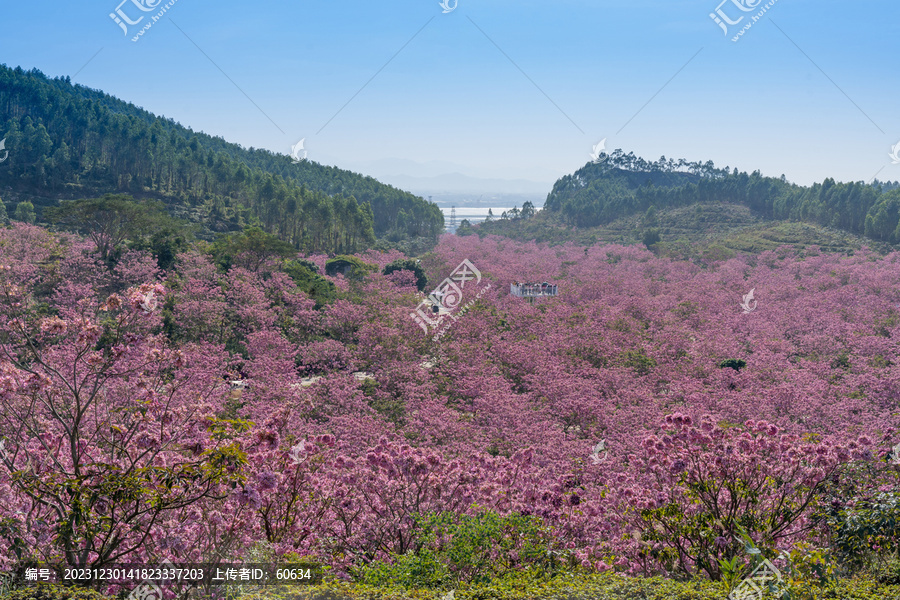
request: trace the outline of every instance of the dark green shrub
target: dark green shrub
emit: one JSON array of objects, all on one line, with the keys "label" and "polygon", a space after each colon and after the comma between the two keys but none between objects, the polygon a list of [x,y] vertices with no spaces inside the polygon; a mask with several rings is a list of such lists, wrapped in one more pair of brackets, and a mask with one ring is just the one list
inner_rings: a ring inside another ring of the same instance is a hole
[{"label": "dark green shrub", "polygon": [[900,584],[900,561],[897,556],[900,552],[900,493],[885,492],[879,494],[873,498],[854,502],[852,507],[845,508],[833,503],[826,520],[831,536],[831,546],[846,567],[852,570],[863,570],[876,575],[878,580],[884,583]]},{"label": "dark green shrub", "polygon": [[831,369],[842,369],[846,370],[851,367],[851,363],[849,359],[849,355],[847,351],[843,351],[830,363]]},{"label": "dark green shrub", "polygon": [[619,357],[622,366],[633,369],[637,375],[647,375],[653,368],[657,366],[657,362],[651,357],[647,355],[642,348],[637,350],[631,350],[623,352]]},{"label": "dark green shrub", "polygon": [[460,223],[455,233],[458,236],[466,236],[471,235],[475,233],[473,228],[469,220],[463,219]]},{"label": "dark green shrub", "polygon": [[296,259],[294,262],[308,269],[314,273],[318,274],[320,270],[319,266],[314,262],[310,260],[306,259]]},{"label": "dark green shrub", "polygon": [[364,279],[369,272],[377,271],[377,266],[365,262],[355,256],[341,255],[327,260],[325,271],[327,276],[335,276],[340,273],[349,279],[360,280]]},{"label": "dark green shrub", "polygon": [[398,259],[387,265],[383,271],[384,276],[396,271],[405,270],[412,271],[416,278],[416,284],[419,291],[424,292],[428,283],[427,277],[424,269],[421,265],[420,261],[413,259]]},{"label": "dark green shrub", "polygon": [[661,237],[658,229],[654,228],[650,228],[645,230],[642,237],[642,241],[644,245],[648,248],[650,248],[661,241]]},{"label": "dark green shrub", "polygon": [[733,369],[738,372],[743,368],[747,367],[747,363],[741,359],[728,359],[721,362],[718,366],[721,368],[729,368]]},{"label": "dark green shrub", "polygon": [[306,265],[307,261],[294,260],[286,261],[283,265],[282,270],[291,277],[297,286],[311,298],[316,301],[316,308],[318,309],[331,302],[337,298],[337,290],[334,284],[315,272]]}]

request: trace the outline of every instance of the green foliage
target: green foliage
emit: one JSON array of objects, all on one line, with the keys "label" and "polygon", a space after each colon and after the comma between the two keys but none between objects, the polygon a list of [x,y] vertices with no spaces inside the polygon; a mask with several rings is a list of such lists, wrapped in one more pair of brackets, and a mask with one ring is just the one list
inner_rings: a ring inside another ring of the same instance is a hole
[{"label": "green foliage", "polygon": [[156,257],[158,267],[165,271],[171,270],[175,265],[178,255],[187,251],[192,248],[192,244],[196,241],[194,237],[195,226],[191,226],[173,221],[167,224],[160,224],[149,237],[142,237],[129,243],[131,249],[147,251]]},{"label": "green foliage", "polygon": [[721,580],[725,583],[729,590],[733,590],[740,582],[743,576],[747,571],[746,566],[741,556],[735,554],[731,559],[721,558],[718,559],[719,568],[721,575]]},{"label": "green foliage", "polygon": [[[337,289],[333,283],[317,273],[319,267],[310,261],[300,260],[292,260],[283,262],[282,270],[290,276],[298,287],[312,299],[316,301],[316,308],[319,309],[337,299]],[[307,265],[315,266],[315,271]]]},{"label": "green foliage", "polygon": [[0,594],[0,599],[5,600],[108,600],[109,597],[102,594],[94,590],[84,588],[50,584],[33,584],[11,591],[5,594]]},{"label": "green foliage", "polygon": [[560,572],[566,565],[562,554],[556,547],[551,530],[538,517],[513,514],[502,516],[490,510],[481,510],[473,515],[460,515],[453,513],[433,514],[417,518],[417,524],[421,529],[420,542],[417,548],[404,555],[394,556],[390,563],[374,562],[366,567],[359,578],[361,582],[371,585],[395,585],[431,588],[468,583],[485,583],[517,571],[545,574]]},{"label": "green foliage", "polygon": [[880,583],[888,585],[900,585],[900,559],[895,554],[877,562],[874,566],[869,569],[869,576],[874,580]]},{"label": "green foliage", "polygon": [[[896,573],[900,551],[900,494],[893,492],[882,492],[873,498],[858,500],[848,507],[833,506],[825,519],[831,536],[831,547],[845,566],[851,569],[872,568]],[[900,583],[899,578],[890,582]]]},{"label": "green foliage", "polygon": [[[786,246],[794,247],[801,255],[812,246],[816,246],[823,252],[849,253],[864,246],[883,254],[893,251],[890,245],[841,230],[815,224],[792,221],[774,221],[747,206],[732,200],[718,201],[711,200],[702,204],[664,207],[657,211],[657,228],[664,240],[657,243],[652,249],[655,254],[679,260],[701,260],[706,264],[727,259],[738,253],[758,253]],[[567,243],[593,247],[599,243],[613,243],[626,245],[641,244],[643,232],[647,228],[646,215],[622,215],[610,222],[590,227],[585,226],[573,227],[560,212],[541,210],[532,219],[504,220],[478,224],[471,231],[481,236],[489,234],[499,235],[525,242],[546,243],[551,246]]]},{"label": "green foliage", "polygon": [[327,276],[334,276],[338,274],[342,274],[349,279],[360,281],[365,278],[368,273],[378,271],[377,266],[365,262],[355,256],[344,255],[337,256],[326,261],[326,266],[325,271]]},{"label": "green foliage", "polygon": [[[566,573],[551,577],[536,576],[532,573],[519,571],[482,585],[463,585],[454,589],[455,600],[725,600],[729,591],[723,583],[695,580],[682,582],[659,578],[626,577],[610,572],[599,574]],[[241,600],[441,600],[448,592],[443,589],[410,589],[397,586],[375,586],[357,583],[331,581],[317,586],[292,587],[286,592],[272,591],[271,587],[262,588],[251,596],[244,596]],[[871,580],[861,578],[839,580],[829,587],[822,587],[808,581],[790,586],[791,600],[894,600],[900,597],[900,586],[887,586]],[[763,594],[763,600],[777,600],[773,595]]]},{"label": "green foliage", "polygon": [[849,353],[845,350],[838,355],[834,358],[830,364],[832,369],[841,369],[848,370],[851,366],[851,362],[849,358]]},{"label": "green foliage", "polygon": [[[511,221],[528,220],[535,216],[537,211],[533,203],[529,201],[524,202],[521,211],[516,207],[502,213],[500,219],[504,221]],[[492,216],[490,210],[488,215]]]},{"label": "green foliage", "polygon": [[891,332],[900,322],[900,313],[895,310],[891,309],[885,317],[876,319],[873,325],[876,335],[883,337],[891,337]]},{"label": "green foliage", "polygon": [[676,315],[682,318],[687,318],[696,315],[700,309],[699,304],[689,300],[681,302],[671,311]]},{"label": "green foliage", "polygon": [[712,244],[703,251],[702,256],[703,261],[707,263],[722,262],[732,258],[736,255],[734,251],[719,244]]},{"label": "green foliage", "polygon": [[608,358],[598,349],[592,346],[587,345],[582,347],[576,347],[572,348],[567,352],[569,355],[585,361],[595,368],[607,368],[609,364]]},{"label": "green foliage", "polygon": [[314,262],[310,260],[304,259],[296,259],[294,262],[303,267],[314,273],[318,274],[320,270],[319,266]]},{"label": "green foliage", "polygon": [[416,284],[419,291],[424,292],[428,283],[427,277],[424,269],[419,261],[415,259],[398,259],[387,265],[383,271],[383,275],[388,275],[393,272],[403,270],[412,271],[416,278]]},{"label": "green foliage", "polygon": [[633,369],[637,375],[647,375],[657,364],[656,360],[646,354],[646,352],[642,349],[625,351],[619,355],[619,360],[622,366]]},{"label": "green foliage", "polygon": [[738,359],[727,359],[719,363],[719,368],[730,368],[738,372],[747,366],[746,360]]},{"label": "green foliage", "polygon": [[34,205],[30,202],[26,200],[19,203],[16,207],[14,217],[15,220],[31,224],[35,224],[36,217],[34,207]]},{"label": "green foliage", "polygon": [[271,234],[267,233],[258,227],[251,227],[240,233],[229,234],[220,236],[211,247],[212,254],[216,262],[223,270],[227,270],[233,266],[241,267],[256,272],[270,260],[289,257],[296,254],[295,249],[288,243]]},{"label": "green foliage", "polygon": [[644,233],[642,237],[642,243],[648,248],[654,246],[661,241],[661,238],[659,230],[655,228],[648,228]]},{"label": "green foliage", "polygon": [[895,190],[882,195],[879,203],[871,208],[865,218],[865,234],[871,237],[884,240],[894,244],[900,243],[900,196],[900,192]]},{"label": "green foliage", "polygon": [[455,233],[458,236],[465,236],[472,235],[476,232],[468,219],[462,219]]},{"label": "green foliage", "polygon": [[57,207],[49,208],[43,212],[46,219],[63,227],[88,236],[94,241],[104,260],[114,260],[125,240],[139,241],[149,239],[154,233],[167,228],[176,228],[181,224],[168,215],[162,203],[155,201],[134,201],[132,197],[124,194],[107,194],[99,198],[64,201]]},{"label": "green foliage", "polygon": [[837,565],[836,560],[828,548],[817,548],[806,542],[800,542],[794,546],[788,554],[787,563],[783,573],[788,584],[800,585],[804,582],[814,582],[821,586],[828,587],[832,586],[836,581]]}]

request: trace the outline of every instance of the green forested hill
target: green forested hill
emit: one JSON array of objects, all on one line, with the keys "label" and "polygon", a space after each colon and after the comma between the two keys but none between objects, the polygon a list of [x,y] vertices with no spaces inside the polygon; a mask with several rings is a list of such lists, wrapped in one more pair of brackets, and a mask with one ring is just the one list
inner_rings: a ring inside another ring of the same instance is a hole
[{"label": "green forested hill", "polygon": [[758,171],[751,174],[715,168],[712,162],[698,163],[663,158],[651,163],[617,149],[600,164],[591,163],[576,172],[557,181],[545,204],[545,211],[571,226],[594,227],[646,211],[652,207],[656,210],[685,206],[697,203],[722,202],[743,204],[763,218],[801,221],[843,230],[893,244],[900,244],[900,191],[896,183],[870,185],[862,182],[838,183],[831,179],[809,187],[795,185],[782,178],[763,177]]},{"label": "green forested hill", "polygon": [[219,138],[200,133],[99,91],[72,84],[68,78],[50,79],[37,70],[12,69],[0,64],[0,138],[5,137],[9,158],[0,164],[0,187],[33,200],[40,218],[41,210],[61,199],[97,196],[109,191],[162,200],[172,213],[203,224],[206,233],[235,230],[247,225],[258,225],[299,248],[306,251],[353,252],[373,244],[376,236],[393,241],[435,238],[443,229],[443,217],[437,206],[416,196],[355,173],[306,161],[296,164],[288,157],[265,150],[247,149]]}]

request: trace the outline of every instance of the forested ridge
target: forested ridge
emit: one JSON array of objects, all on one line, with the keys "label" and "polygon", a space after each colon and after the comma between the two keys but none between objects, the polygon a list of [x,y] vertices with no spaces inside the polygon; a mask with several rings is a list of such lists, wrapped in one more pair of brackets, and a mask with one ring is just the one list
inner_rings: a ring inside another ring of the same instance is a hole
[{"label": "forested ridge", "polygon": [[259,149],[249,149],[191,129],[96,90],[72,84],[69,78],[49,78],[39,71],[0,66],[0,132],[10,156],[0,166],[0,185],[33,198],[38,219],[43,209],[59,200],[95,196],[112,192],[162,200],[173,214],[202,223],[206,233],[233,231],[254,224],[305,251],[354,252],[374,245],[376,236],[394,242],[415,239],[434,239],[443,229],[443,216],[435,204],[362,175],[308,161],[294,163],[290,157]]},{"label": "forested ridge", "polygon": [[740,202],[767,218],[779,220],[790,219],[838,228],[893,244],[900,243],[900,190],[897,182],[860,182],[840,183],[831,178],[811,186],[799,186],[781,178],[765,177],[758,170],[752,173],[716,168],[711,160],[705,163],[661,158],[653,163],[617,149],[599,163],[590,163],[576,172],[557,181],[544,206],[572,226],[593,227],[655,207],[659,209],[684,206],[700,202]]}]

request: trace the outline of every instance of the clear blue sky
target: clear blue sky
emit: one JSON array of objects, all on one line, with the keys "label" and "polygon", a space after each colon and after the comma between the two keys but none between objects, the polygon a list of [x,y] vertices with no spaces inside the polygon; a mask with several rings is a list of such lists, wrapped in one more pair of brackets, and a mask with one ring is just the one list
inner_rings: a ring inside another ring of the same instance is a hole
[{"label": "clear blue sky", "polygon": [[[830,176],[839,180],[900,179],[900,165],[892,165],[888,153],[900,139],[900,4],[894,0],[839,2],[835,0],[779,0],[735,44],[709,17],[721,0],[605,0],[505,1],[459,0],[456,10],[444,15],[437,0],[362,1],[178,0],[136,44],[130,38],[156,11],[143,13],[129,0],[120,9],[132,19],[148,16],[126,36],[109,16],[121,0],[86,0],[78,2],[0,0],[0,63],[38,69],[50,76],[70,75],[75,82],[104,91],[186,125],[240,144],[286,153],[304,136],[310,160],[320,154],[355,163],[380,158],[447,161],[489,170],[494,177],[553,180],[588,163],[591,146],[606,137],[608,148],[620,147],[652,160],[664,155],[753,170],[807,184]],[[729,0],[721,8],[732,19],[745,14],[744,25],[765,3],[744,14]]]}]

